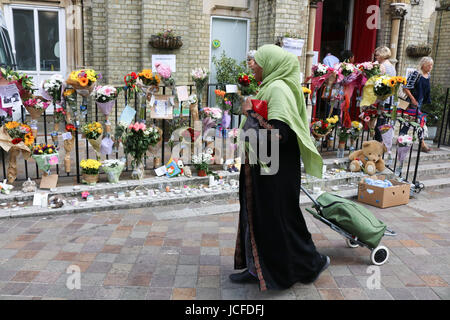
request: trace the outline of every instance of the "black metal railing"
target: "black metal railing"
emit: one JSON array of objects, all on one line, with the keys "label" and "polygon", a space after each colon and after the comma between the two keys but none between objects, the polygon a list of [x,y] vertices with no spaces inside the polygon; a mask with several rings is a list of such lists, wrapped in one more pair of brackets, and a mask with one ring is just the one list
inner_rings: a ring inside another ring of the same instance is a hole
[{"label": "black metal railing", "polygon": [[447,88],[446,93],[446,95],[444,105],[444,109],[441,117],[441,121],[439,130],[438,147],[439,149],[441,145],[441,144],[449,146],[450,144],[450,108],[448,107],[448,103],[450,88]]}]

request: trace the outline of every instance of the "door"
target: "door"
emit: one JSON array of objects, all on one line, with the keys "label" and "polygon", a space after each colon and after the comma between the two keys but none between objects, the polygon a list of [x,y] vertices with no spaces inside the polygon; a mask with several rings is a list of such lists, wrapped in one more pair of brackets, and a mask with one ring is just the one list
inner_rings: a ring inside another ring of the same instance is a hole
[{"label": "door", "polygon": [[373,55],[376,45],[377,30],[379,22],[379,0],[361,0],[355,1],[354,14],[353,18],[354,20],[352,34],[352,50],[355,56],[355,63],[361,63],[367,61],[373,61]]},{"label": "door", "polygon": [[[243,19],[223,17],[212,17],[211,24],[211,41],[210,45],[211,51],[210,58],[211,56],[210,65],[210,83],[217,83],[216,71],[217,71],[212,61],[212,57],[220,58],[223,52],[225,52],[226,56],[235,59],[238,64],[246,60],[248,50],[249,36],[249,23],[248,19]],[[209,106],[215,106],[215,95],[214,93],[215,87],[211,87],[209,90]]]},{"label": "door", "polygon": [[[54,74],[60,74],[65,78],[67,73],[66,67],[65,16],[64,9],[56,7],[37,6],[25,5],[8,5],[5,10],[6,21],[11,34],[11,40],[16,59],[17,69],[19,72],[23,72],[33,77],[35,88],[39,88],[42,81],[48,79]],[[53,110],[47,110],[51,113]]]}]

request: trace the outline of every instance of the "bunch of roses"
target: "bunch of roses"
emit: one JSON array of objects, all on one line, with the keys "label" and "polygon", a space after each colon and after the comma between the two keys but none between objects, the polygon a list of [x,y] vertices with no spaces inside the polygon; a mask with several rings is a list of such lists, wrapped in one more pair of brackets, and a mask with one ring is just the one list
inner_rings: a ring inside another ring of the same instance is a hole
[{"label": "bunch of roses", "polygon": [[49,105],[49,103],[42,100],[38,98],[33,98],[29,99],[24,102],[24,106],[28,108],[32,108],[38,110],[46,110]]},{"label": "bunch of roses", "polygon": [[241,94],[245,96],[248,95],[253,95],[257,93],[258,89],[258,84],[255,78],[252,74],[240,73],[239,72],[238,78],[238,82],[241,92]]}]

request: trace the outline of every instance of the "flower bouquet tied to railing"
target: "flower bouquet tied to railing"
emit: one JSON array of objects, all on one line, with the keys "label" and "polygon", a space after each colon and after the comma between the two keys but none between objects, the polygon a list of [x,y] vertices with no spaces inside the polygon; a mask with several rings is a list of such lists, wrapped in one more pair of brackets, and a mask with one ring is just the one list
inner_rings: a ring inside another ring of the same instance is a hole
[{"label": "flower bouquet tied to railing", "polygon": [[23,102],[24,105],[29,114],[32,119],[30,123],[30,128],[31,126],[33,136],[37,138],[37,132],[38,128],[37,124],[38,120],[45,110],[48,108],[49,104],[48,102],[44,101],[39,98],[31,98]]},{"label": "flower bouquet tied to railing", "polygon": [[33,147],[32,152],[32,157],[37,163],[39,169],[43,171],[45,176],[50,174],[50,170],[51,166],[59,164],[59,156],[58,149],[55,145],[45,144],[38,144]]},{"label": "flower bouquet tied to railing", "polygon": [[31,128],[27,125],[19,122],[12,121],[6,123],[0,129],[0,147],[4,150],[9,153],[9,164],[7,172],[8,182],[13,183],[17,178],[17,157],[21,151],[25,160],[29,160],[31,153],[31,148],[34,143],[35,139],[31,132]]},{"label": "flower bouquet tied to railing", "polygon": [[120,160],[116,159],[112,159],[108,160],[104,160],[101,167],[103,171],[107,174],[108,181],[111,183],[118,183],[120,178],[120,176],[125,166],[125,161]]},{"label": "flower bouquet tied to railing", "polygon": [[196,68],[192,70],[191,71],[191,78],[193,81],[196,88],[196,92],[198,100],[198,108],[201,108],[202,99],[203,95],[203,91],[208,81],[209,75],[209,70],[205,68]]},{"label": "flower bouquet tied to railing", "polygon": [[95,84],[98,80],[102,79],[102,75],[94,70],[92,69],[82,69],[80,70],[76,70],[71,73],[67,81],[66,81],[68,85],[72,86],[81,96],[86,97],[91,93],[93,89]]},{"label": "flower bouquet tied to railing", "polygon": [[82,133],[86,138],[95,151],[98,159],[100,158],[100,150],[103,131],[102,125],[98,122],[92,122],[90,123],[86,123],[86,124],[82,126]]},{"label": "flower bouquet tied to railing", "polygon": [[159,91],[159,87],[161,79],[159,75],[155,73],[156,74],[153,73],[151,69],[144,69],[138,74],[138,78],[136,80],[136,84],[146,93],[147,99],[150,99],[151,95],[155,94]]},{"label": "flower bouquet tied to railing", "polygon": [[[66,136],[64,139],[64,146],[65,154],[64,159],[65,171],[66,173],[70,173],[71,169],[71,161],[70,154],[75,144],[75,136],[77,131],[76,127],[72,124],[67,124],[65,128],[66,132]],[[70,133],[70,136],[67,134]]]},{"label": "flower bouquet tied to railing", "polygon": [[331,133],[334,128],[339,121],[339,118],[336,114],[335,116],[328,118],[324,120],[314,119],[314,120],[311,124],[311,133],[316,140],[318,141],[323,138],[324,138]]}]

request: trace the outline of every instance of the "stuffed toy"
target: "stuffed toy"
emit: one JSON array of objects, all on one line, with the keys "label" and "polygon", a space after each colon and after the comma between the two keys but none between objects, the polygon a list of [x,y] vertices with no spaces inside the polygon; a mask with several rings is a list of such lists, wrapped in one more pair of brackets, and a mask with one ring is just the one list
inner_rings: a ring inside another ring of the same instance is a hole
[{"label": "stuffed toy", "polygon": [[377,171],[381,172],[385,170],[385,164],[383,158],[383,153],[387,151],[386,146],[378,141],[373,140],[364,142],[361,150],[358,150],[350,154],[349,157],[351,161],[349,168],[351,172],[359,172],[361,169],[365,172],[370,175],[374,175]]}]

